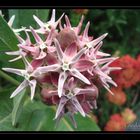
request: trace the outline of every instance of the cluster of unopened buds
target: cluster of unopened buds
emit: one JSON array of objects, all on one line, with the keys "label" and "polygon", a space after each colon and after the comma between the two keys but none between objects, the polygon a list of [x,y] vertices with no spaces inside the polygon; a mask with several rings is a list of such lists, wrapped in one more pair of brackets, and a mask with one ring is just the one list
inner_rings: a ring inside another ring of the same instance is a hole
[{"label": "cluster of unopened buds", "polygon": [[[103,39],[108,35],[106,33],[95,39],[92,37],[88,36],[88,32],[90,24],[90,22],[87,23],[85,29],[81,34],[81,29],[84,19],[83,15],[77,27],[72,27],[69,18],[63,14],[57,21],[55,18],[55,10],[52,10],[52,15],[50,20],[45,23],[33,14],[33,19],[37,22],[40,27],[39,29],[33,29],[30,25],[30,28],[13,29],[12,26],[14,19],[13,15],[8,23],[8,24],[14,32],[19,40],[18,49],[17,51],[10,52],[6,52],[7,55],[12,55],[17,57],[9,61],[12,62],[22,58],[25,65],[25,69],[7,68],[3,68],[4,71],[16,74],[20,76],[24,77],[24,81],[18,86],[16,90],[12,93],[11,98],[21,93],[22,90],[29,86],[31,90],[31,100],[33,100],[35,93],[36,85],[40,86],[40,92],[43,102],[50,106],[55,105],[57,106],[57,110],[54,118],[58,122],[67,113],[71,120],[76,128],[76,123],[74,119],[74,114],[79,113],[84,117],[93,109],[97,108],[96,100],[97,100],[99,92],[98,93],[99,86],[103,86],[112,94],[113,94],[110,90],[110,84],[117,86],[116,84],[109,75],[111,71],[118,70],[121,68],[117,67],[110,67],[110,62],[111,63],[118,58],[110,57],[110,54],[104,53],[99,50],[103,44]],[[26,33],[26,39],[22,38],[19,33],[21,31]],[[30,38],[29,33],[34,37],[35,42],[33,43]],[[65,25],[64,23],[63,27],[61,21],[64,16],[65,20]]]}]

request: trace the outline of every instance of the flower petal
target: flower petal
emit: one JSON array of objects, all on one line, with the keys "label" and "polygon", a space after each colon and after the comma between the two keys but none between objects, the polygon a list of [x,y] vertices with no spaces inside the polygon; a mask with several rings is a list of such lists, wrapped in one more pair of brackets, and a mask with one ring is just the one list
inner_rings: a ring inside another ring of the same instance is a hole
[{"label": "flower petal", "polygon": [[55,64],[53,65],[46,66],[40,67],[39,67],[33,72],[32,76],[37,77],[42,74],[49,72],[55,72],[59,70],[60,66],[61,65]]},{"label": "flower petal", "polygon": [[90,22],[88,22],[85,28],[83,35],[83,39],[88,39],[89,37],[88,36],[88,32],[90,24]]},{"label": "flower petal", "polygon": [[34,20],[37,22],[40,27],[44,27],[44,23],[37,17],[34,15],[33,16]]},{"label": "flower petal", "polygon": [[68,115],[71,121],[75,128],[77,128],[77,124],[74,118],[74,113],[73,115],[70,111],[68,114]]},{"label": "flower petal", "polygon": [[71,67],[74,68],[78,69],[77,70],[81,72],[86,71],[92,67],[93,65],[93,63],[91,61],[82,59],[80,60],[75,64]]},{"label": "flower petal", "polygon": [[106,90],[113,95],[115,94],[105,85],[103,85]]},{"label": "flower petal", "polygon": [[22,58],[22,56],[21,55],[13,59],[9,60],[9,62],[13,62]]},{"label": "flower petal", "polygon": [[55,9],[52,10],[52,15],[50,20],[51,22],[55,22]]},{"label": "flower petal", "polygon": [[20,55],[20,51],[12,51],[10,52],[4,52],[8,55]]},{"label": "flower petal", "polygon": [[71,103],[72,101],[72,103],[75,107],[81,114],[84,118],[86,116],[84,111],[76,97],[73,97]]},{"label": "flower petal", "polygon": [[43,41],[40,36],[36,33],[34,29],[30,26],[31,31],[37,43],[39,43],[43,42]]},{"label": "flower petal", "polygon": [[80,88],[74,88],[73,91],[75,94],[76,95],[85,94],[89,94],[87,93],[92,94],[93,94],[94,91],[95,93],[95,89],[91,88],[84,89]]},{"label": "flower petal", "polygon": [[107,57],[108,56],[112,56],[110,54],[101,52],[102,51],[98,51],[97,54],[97,56],[103,56],[101,57],[106,56]]},{"label": "flower petal", "polygon": [[94,48],[93,49],[92,53],[91,51],[91,56],[95,55],[96,56],[103,43],[103,41],[102,41]]},{"label": "flower petal", "polygon": [[22,45],[19,44],[18,46],[22,49],[26,51],[27,51],[37,54],[39,53],[39,48],[35,47],[26,46]]},{"label": "flower petal", "polygon": [[31,62],[31,66],[35,69],[39,67],[43,64],[43,59],[39,60],[34,60]]},{"label": "flower petal", "polygon": [[27,71],[25,70],[20,69],[8,68],[2,68],[3,71],[4,69],[4,71],[16,74],[20,76],[23,76],[21,75]]},{"label": "flower petal", "polygon": [[98,64],[102,64],[107,63],[111,61],[111,62],[117,59],[117,58],[110,57],[110,58],[96,59],[98,60],[96,60]]},{"label": "flower petal", "polygon": [[46,58],[48,65],[57,64],[58,62],[56,57],[55,54],[47,54]]},{"label": "flower petal", "polygon": [[90,85],[91,84],[89,80],[82,74],[76,69],[75,70],[74,68],[70,70],[71,74],[75,77],[79,79],[85,83]]},{"label": "flower petal", "polygon": [[67,15],[65,15],[66,26],[70,28],[71,28],[71,24],[69,19]]},{"label": "flower petal", "polygon": [[54,39],[54,41],[56,48],[57,54],[60,61],[62,61],[64,54],[59,43],[57,39]]},{"label": "flower petal", "polygon": [[31,101],[33,99],[35,92],[35,90],[37,82],[34,78],[34,80],[31,80],[29,83],[31,91]]},{"label": "flower petal", "polygon": [[75,84],[74,79],[74,77],[71,77],[68,81],[67,85],[69,90],[72,90]]},{"label": "flower petal", "polygon": [[7,24],[8,24],[11,28],[15,19],[15,15],[13,15],[10,19]]},{"label": "flower petal", "polygon": [[50,77],[51,75],[51,80],[52,84],[56,87],[58,87],[58,85],[59,73],[53,73],[55,72],[51,73]]},{"label": "flower petal", "polygon": [[56,114],[54,119],[58,119],[57,118],[60,114],[62,112],[63,108],[67,102],[69,100],[65,97],[61,97],[59,104],[57,109]]},{"label": "flower petal", "polygon": [[45,58],[47,54],[42,50],[41,51],[39,55],[36,59],[37,60],[39,60]]},{"label": "flower petal", "polygon": [[33,71],[33,67],[32,66],[28,61],[25,56],[22,56],[22,59],[25,65],[26,69],[26,70]]},{"label": "flower petal", "polygon": [[71,58],[75,56],[77,52],[77,46],[75,42],[73,43],[66,48],[64,53],[67,57],[71,57]]},{"label": "flower petal", "polygon": [[86,50],[86,48],[81,49],[73,58],[72,57],[71,63],[73,63],[77,62],[84,53]]},{"label": "flower petal", "polygon": [[77,35],[80,33],[83,22],[84,18],[83,14],[81,18],[81,19],[78,25],[75,29],[76,36]]},{"label": "flower petal", "polygon": [[95,46],[105,38],[108,34],[109,33],[106,33],[104,34],[96,39],[95,39],[92,41],[88,43],[87,44],[88,47],[91,48]]},{"label": "flower petal", "polygon": [[12,94],[10,97],[11,98],[12,98],[18,94],[25,88],[27,87],[29,83],[28,82],[27,80],[24,80],[17,88]]},{"label": "flower petal", "polygon": [[63,87],[68,75],[67,76],[66,72],[61,72],[59,76],[58,83],[58,96],[61,97],[63,92]]}]

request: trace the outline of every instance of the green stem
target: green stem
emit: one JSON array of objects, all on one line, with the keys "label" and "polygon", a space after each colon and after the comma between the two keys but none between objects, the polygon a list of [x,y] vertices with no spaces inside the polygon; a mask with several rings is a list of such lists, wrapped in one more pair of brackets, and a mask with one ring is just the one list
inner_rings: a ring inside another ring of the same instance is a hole
[{"label": "green stem", "polygon": [[19,82],[7,74],[0,70],[0,76],[13,84],[17,86],[19,85]]}]

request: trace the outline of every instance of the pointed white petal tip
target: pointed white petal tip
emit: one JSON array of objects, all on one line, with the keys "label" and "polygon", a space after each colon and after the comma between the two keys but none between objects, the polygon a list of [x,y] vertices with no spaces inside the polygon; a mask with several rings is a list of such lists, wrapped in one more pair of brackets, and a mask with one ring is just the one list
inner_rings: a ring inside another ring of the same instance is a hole
[{"label": "pointed white petal tip", "polygon": [[15,96],[11,95],[10,98],[13,98]]},{"label": "pointed white petal tip", "polygon": [[2,68],[2,70],[6,71],[8,69],[6,68]]},{"label": "pointed white petal tip", "polygon": [[105,37],[109,34],[107,33],[105,33],[104,36]]}]

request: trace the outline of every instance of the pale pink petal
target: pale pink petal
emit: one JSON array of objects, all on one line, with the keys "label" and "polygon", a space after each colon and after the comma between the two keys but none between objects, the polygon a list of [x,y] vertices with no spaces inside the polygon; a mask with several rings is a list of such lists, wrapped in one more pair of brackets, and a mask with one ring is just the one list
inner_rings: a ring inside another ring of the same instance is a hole
[{"label": "pale pink petal", "polygon": [[67,27],[71,28],[71,24],[67,15],[65,15],[66,25]]},{"label": "pale pink petal", "polygon": [[26,51],[33,52],[31,53],[38,54],[39,52],[39,48],[35,47],[26,46],[22,45],[19,44],[18,46],[22,49]]},{"label": "pale pink petal", "polygon": [[20,51],[12,51],[10,52],[4,52],[8,55],[20,55]]},{"label": "pale pink petal", "polygon": [[26,69],[27,69],[32,72],[33,71],[33,67],[32,66],[28,61],[25,56],[22,56],[22,59],[25,65]]},{"label": "pale pink petal", "polygon": [[73,69],[70,70],[70,73],[75,77],[79,79],[85,83],[89,85],[91,84],[89,80],[82,74],[77,70],[73,68]]},{"label": "pale pink petal", "polygon": [[102,64],[112,61],[116,60],[116,58],[111,57],[109,58],[98,59],[96,60],[98,64]]},{"label": "pale pink petal", "polygon": [[12,98],[18,94],[24,89],[29,85],[27,84],[29,84],[27,80],[24,80],[17,88],[12,94],[10,97],[11,98]]},{"label": "pale pink petal", "polygon": [[98,50],[97,55],[98,56],[103,56],[101,57],[105,56],[109,56],[111,55],[106,53],[100,52]]},{"label": "pale pink petal", "polygon": [[44,23],[37,17],[34,15],[33,16],[33,17],[40,27],[44,27]]},{"label": "pale pink petal", "polygon": [[62,110],[58,117],[56,119],[55,128],[57,128],[60,122],[61,118],[63,118],[64,114],[65,116],[64,110]]},{"label": "pale pink petal", "polygon": [[52,15],[50,21],[55,22],[55,9],[52,10]]},{"label": "pale pink petal", "polygon": [[116,87],[117,87],[117,84],[112,80],[108,80],[106,81],[110,83]]},{"label": "pale pink petal", "polygon": [[58,96],[61,97],[63,92],[63,87],[68,75],[67,76],[66,72],[61,72],[59,76],[58,83]]},{"label": "pale pink petal", "polygon": [[61,20],[64,15],[64,12],[58,20],[57,20],[53,26],[54,28],[55,29]]},{"label": "pale pink petal", "polygon": [[74,113],[73,115],[70,111],[68,114],[68,115],[71,121],[75,128],[77,128],[77,124],[74,118]]},{"label": "pale pink petal", "polygon": [[83,35],[83,39],[88,39],[88,32],[90,24],[90,22],[88,22],[85,28]]},{"label": "pale pink petal", "polygon": [[56,114],[54,119],[57,119],[58,115],[59,116],[63,109],[68,100],[66,97],[61,97],[59,104],[57,109]]},{"label": "pale pink petal", "polygon": [[89,48],[91,48],[95,46],[103,40],[108,34],[109,33],[106,33],[104,34],[96,39],[95,39],[91,42],[90,42],[87,44]]},{"label": "pale pink petal", "polygon": [[78,69],[77,70],[81,72],[86,71],[92,67],[93,66],[93,62],[92,62],[88,60],[80,59],[82,60],[80,60],[75,64],[71,67],[74,68]]},{"label": "pale pink petal", "polygon": [[81,49],[73,58],[72,57],[71,63],[73,63],[77,62],[84,53],[86,50],[86,48]]},{"label": "pale pink petal", "polygon": [[41,96],[42,94],[43,98],[50,98],[55,95],[59,95],[57,94],[57,90],[52,90],[47,88],[43,88],[41,91]]},{"label": "pale pink petal", "polygon": [[114,61],[119,58],[117,57],[115,58],[111,61],[104,65],[102,68],[103,69],[107,68],[108,70],[109,65]]},{"label": "pale pink petal", "polygon": [[112,71],[121,70],[123,68],[119,67],[109,67],[109,70]]},{"label": "pale pink petal", "polygon": [[75,84],[74,79],[74,77],[71,77],[68,81],[67,85],[69,90],[72,90]]},{"label": "pale pink petal", "polygon": [[48,53],[53,53],[57,50],[56,49],[55,47],[49,47],[48,45],[47,49]]},{"label": "pale pink petal", "polygon": [[31,99],[32,101],[35,93],[35,90],[37,82],[35,79],[33,81],[32,79],[29,83],[29,84],[31,91]]},{"label": "pale pink petal", "polygon": [[66,48],[64,53],[67,57],[71,57],[71,58],[75,56],[77,52],[77,46],[75,42],[73,43]]},{"label": "pale pink petal", "polygon": [[96,55],[97,53],[101,47],[103,43],[102,40],[93,50],[91,54],[92,55]]},{"label": "pale pink petal", "polygon": [[20,56],[17,57],[13,59],[9,60],[9,62],[13,62],[18,60],[22,58],[21,54]]},{"label": "pale pink petal", "polygon": [[61,22],[60,20],[59,25],[60,31],[64,30],[63,29]]},{"label": "pale pink petal", "polygon": [[8,24],[11,28],[15,19],[15,15],[13,15],[10,19],[7,24]]},{"label": "pale pink petal", "polygon": [[2,68],[3,71],[4,69],[4,71],[16,74],[20,76],[23,76],[21,75],[27,71],[20,69],[8,68]]},{"label": "pale pink petal", "polygon": [[98,68],[96,71],[97,74],[105,78],[110,79],[112,78],[110,77],[106,74],[103,72]]},{"label": "pale pink petal", "polygon": [[31,74],[35,77],[38,77],[39,75],[44,74],[48,72],[55,72],[59,70],[60,69],[60,65],[56,64],[47,66],[39,67]]},{"label": "pale pink petal", "polygon": [[26,40],[26,44],[29,45],[31,45],[31,43],[29,35],[26,30],[25,33],[27,37]]},{"label": "pale pink petal", "polygon": [[83,22],[84,18],[83,14],[81,18],[81,19],[77,27],[75,27],[75,32],[77,36],[79,33],[80,33]]},{"label": "pale pink petal", "polygon": [[111,93],[113,95],[115,94],[105,85],[103,85],[106,90],[110,92],[108,93]]},{"label": "pale pink petal", "polygon": [[43,42],[43,41],[40,36],[36,33],[34,29],[30,26],[31,31],[37,43],[39,43]]},{"label": "pale pink petal", "polygon": [[72,103],[75,107],[81,114],[84,118],[86,116],[84,111],[76,97],[73,97],[71,103],[72,101]]},{"label": "pale pink petal", "polygon": [[62,61],[64,54],[59,43],[57,39],[54,39],[54,41],[56,48],[57,54],[60,61]]},{"label": "pale pink petal", "polygon": [[84,89],[80,88],[74,88],[73,91],[75,94],[75,95],[86,94],[93,94],[95,91],[95,89],[91,88]]},{"label": "pale pink petal", "polygon": [[40,54],[39,55],[36,59],[37,60],[39,60],[45,58],[47,54],[43,51],[41,50]]}]

